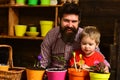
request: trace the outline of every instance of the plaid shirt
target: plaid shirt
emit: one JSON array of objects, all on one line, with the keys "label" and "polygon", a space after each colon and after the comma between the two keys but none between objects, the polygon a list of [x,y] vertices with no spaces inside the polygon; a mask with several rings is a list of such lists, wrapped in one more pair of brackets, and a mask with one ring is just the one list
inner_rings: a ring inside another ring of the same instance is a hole
[{"label": "plaid shirt", "polygon": [[69,60],[71,56],[73,51],[80,48],[80,43],[79,36],[80,32],[81,34],[82,28],[79,28],[79,29],[76,35],[75,40],[73,43],[69,43],[65,44],[61,38],[60,29],[60,27],[56,27],[54,28],[50,31],[48,32],[45,38],[41,44],[41,54],[43,58],[42,59],[40,62],[41,62],[42,67],[46,68],[47,66],[54,67],[63,67],[68,66],[64,64],[67,64],[62,60],[61,59],[63,56],[66,62],[67,61]]}]

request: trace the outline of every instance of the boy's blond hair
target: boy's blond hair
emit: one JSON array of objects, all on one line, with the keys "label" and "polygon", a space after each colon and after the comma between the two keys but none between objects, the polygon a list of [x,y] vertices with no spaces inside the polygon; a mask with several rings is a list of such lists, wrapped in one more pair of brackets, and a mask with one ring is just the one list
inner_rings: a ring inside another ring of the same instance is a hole
[{"label": "boy's blond hair", "polygon": [[92,38],[90,39],[95,39],[96,44],[99,45],[100,41],[100,35],[101,37],[99,30],[94,26],[87,26],[85,27],[84,27],[82,32],[80,36],[80,40],[84,37],[86,36]]}]

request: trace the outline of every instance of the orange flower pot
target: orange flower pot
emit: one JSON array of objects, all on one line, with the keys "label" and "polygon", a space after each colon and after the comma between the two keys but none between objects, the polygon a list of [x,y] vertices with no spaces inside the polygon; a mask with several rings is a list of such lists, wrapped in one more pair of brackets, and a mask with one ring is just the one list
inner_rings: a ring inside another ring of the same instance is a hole
[{"label": "orange flower pot", "polygon": [[46,70],[38,70],[26,69],[27,75],[27,80],[43,80],[43,75],[45,71]]},{"label": "orange flower pot", "polygon": [[69,76],[69,80],[90,80],[89,77],[89,72],[85,70],[77,71],[73,68],[69,68],[68,71]]}]

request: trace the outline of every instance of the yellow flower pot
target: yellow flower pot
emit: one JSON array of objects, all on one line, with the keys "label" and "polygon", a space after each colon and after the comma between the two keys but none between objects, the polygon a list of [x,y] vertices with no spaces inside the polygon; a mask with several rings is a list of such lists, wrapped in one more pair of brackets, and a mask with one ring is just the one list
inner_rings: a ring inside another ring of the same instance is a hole
[{"label": "yellow flower pot", "polygon": [[24,36],[25,33],[27,28],[27,25],[15,25],[15,35],[18,36]]},{"label": "yellow flower pot", "polygon": [[90,80],[109,80],[110,74],[111,73],[98,73],[90,72]]},{"label": "yellow flower pot", "polygon": [[53,21],[49,21],[44,20],[40,21],[41,31],[41,36],[47,36],[45,35],[49,32],[48,31],[52,29],[53,25]]}]

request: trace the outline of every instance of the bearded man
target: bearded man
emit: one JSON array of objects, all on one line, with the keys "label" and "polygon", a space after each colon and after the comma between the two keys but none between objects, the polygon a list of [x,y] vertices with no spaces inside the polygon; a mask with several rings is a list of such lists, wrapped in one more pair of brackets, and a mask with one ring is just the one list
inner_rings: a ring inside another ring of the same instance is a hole
[{"label": "bearded man", "polygon": [[71,56],[73,51],[74,51],[74,50],[79,48],[79,37],[78,37],[82,30],[83,29],[78,26],[80,22],[80,13],[79,6],[73,3],[65,3],[61,8],[59,14],[60,22],[60,26],[56,27],[55,27],[51,30],[49,31],[41,44],[41,49],[40,53],[42,57],[41,63],[42,67],[46,68],[49,67],[59,67],[59,68],[63,67],[67,67],[67,62]]}]

